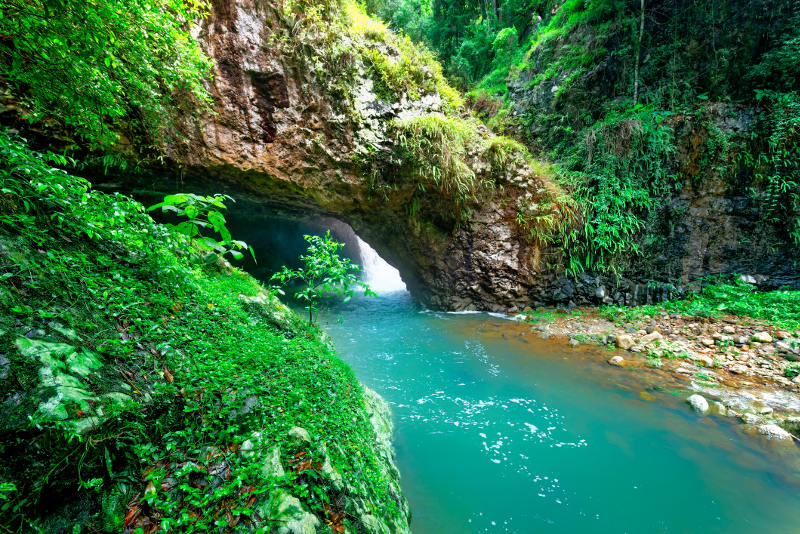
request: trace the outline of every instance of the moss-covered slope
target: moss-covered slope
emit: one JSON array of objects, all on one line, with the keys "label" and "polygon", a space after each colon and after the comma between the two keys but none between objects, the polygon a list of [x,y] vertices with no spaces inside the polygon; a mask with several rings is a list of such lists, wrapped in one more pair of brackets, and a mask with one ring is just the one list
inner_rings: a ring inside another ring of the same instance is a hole
[{"label": "moss-covered slope", "polygon": [[207,263],[196,246],[150,219],[139,204],[125,197],[92,192],[83,180],[51,167],[52,156],[32,153],[23,142],[0,133],[0,306],[0,401],[3,415],[0,426],[0,532],[88,532],[153,531],[155,527],[174,532],[403,532],[408,530],[408,507],[401,495],[385,433],[390,430],[386,408],[373,393],[366,396],[348,366],[339,360],[322,333],[310,328],[248,275],[222,261]]}]

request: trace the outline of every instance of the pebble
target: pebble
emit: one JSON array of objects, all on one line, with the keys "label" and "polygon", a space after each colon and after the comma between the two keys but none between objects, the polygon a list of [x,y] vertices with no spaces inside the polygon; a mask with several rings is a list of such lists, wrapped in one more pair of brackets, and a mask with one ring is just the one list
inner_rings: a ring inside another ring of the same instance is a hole
[{"label": "pebble", "polygon": [[624,359],[620,356],[614,356],[607,361],[610,365],[622,367],[626,364],[625,363]]},{"label": "pebble", "polygon": [[723,328],[723,332],[726,334],[734,334],[736,330],[734,326],[730,325],[727,325]]}]

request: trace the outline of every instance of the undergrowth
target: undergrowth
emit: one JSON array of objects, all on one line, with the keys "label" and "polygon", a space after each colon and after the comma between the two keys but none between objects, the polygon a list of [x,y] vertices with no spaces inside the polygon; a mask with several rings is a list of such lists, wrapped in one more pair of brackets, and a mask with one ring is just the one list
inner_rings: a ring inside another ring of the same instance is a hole
[{"label": "undergrowth", "polygon": [[[202,252],[184,236],[151,220],[139,203],[121,195],[108,195],[91,190],[87,182],[51,166],[70,163],[61,157],[32,152],[23,141],[2,132],[0,136],[0,281],[0,336],[5,354],[17,354],[13,346],[59,347],[66,356],[54,383],[37,385],[38,367],[18,354],[1,380],[5,394],[25,395],[28,400],[5,411],[0,431],[0,488],[0,532],[57,531],[63,527],[49,518],[62,514],[89,529],[119,531],[124,527],[186,532],[270,530],[268,499],[281,490],[294,495],[324,521],[351,521],[354,501],[366,502],[374,514],[391,522],[399,513],[375,446],[375,435],[365,414],[361,388],[350,369],[337,357],[320,332],[301,321],[249,276],[221,261],[208,265]],[[264,470],[264,455],[243,454],[242,444],[257,437],[261,444],[280,445],[287,474],[279,477]],[[351,484],[341,489],[319,469],[327,450],[333,467]],[[300,448],[286,436],[296,424],[309,431],[313,442]],[[80,378],[74,365],[74,354],[83,354],[94,370]],[[83,393],[74,398],[62,398],[58,376]],[[44,365],[42,373],[56,373],[56,367]]]},{"label": "undergrowth", "polygon": [[666,312],[688,316],[709,317],[718,317],[729,315],[761,319],[780,328],[792,330],[800,330],[800,290],[779,290],[760,293],[753,285],[739,281],[711,283],[686,299],[630,308],[614,306],[603,306],[600,312],[607,318],[619,323],[625,323],[644,317],[650,317]]}]

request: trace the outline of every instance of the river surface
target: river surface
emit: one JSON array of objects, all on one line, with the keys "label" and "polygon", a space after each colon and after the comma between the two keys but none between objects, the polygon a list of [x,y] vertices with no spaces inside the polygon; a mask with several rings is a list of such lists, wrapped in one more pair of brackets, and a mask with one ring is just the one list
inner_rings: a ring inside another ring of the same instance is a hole
[{"label": "river surface", "polygon": [[320,323],[332,337],[338,351],[365,384],[377,391],[391,403],[396,426],[395,441],[402,485],[412,508],[412,529],[416,534],[557,532],[562,533],[800,533],[800,485],[797,450],[779,449],[744,433],[736,422],[693,413],[684,402],[688,391],[652,373],[609,367],[604,353],[572,351],[563,345],[539,340],[529,329],[488,314],[450,314],[420,310],[405,291],[390,291],[375,299],[360,298],[322,313]]}]

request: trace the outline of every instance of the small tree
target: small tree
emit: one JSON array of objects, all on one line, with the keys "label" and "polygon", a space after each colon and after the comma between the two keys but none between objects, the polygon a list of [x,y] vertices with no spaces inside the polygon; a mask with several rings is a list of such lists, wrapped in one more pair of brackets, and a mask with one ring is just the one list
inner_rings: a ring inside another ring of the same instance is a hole
[{"label": "small tree", "polygon": [[278,281],[282,285],[286,285],[293,280],[299,280],[303,287],[294,293],[295,298],[306,302],[305,308],[309,313],[309,323],[313,324],[313,315],[319,306],[319,300],[323,297],[336,294],[344,297],[344,302],[349,301],[353,295],[353,286],[357,285],[364,289],[364,296],[376,296],[367,283],[358,280],[357,275],[360,271],[360,267],[347,258],[342,258],[339,254],[339,250],[344,247],[344,243],[340,243],[333,240],[328,230],[324,237],[318,236],[304,235],[304,239],[310,243],[306,254],[299,256],[304,266],[293,270],[283,266],[281,271],[273,275],[270,279]]}]

